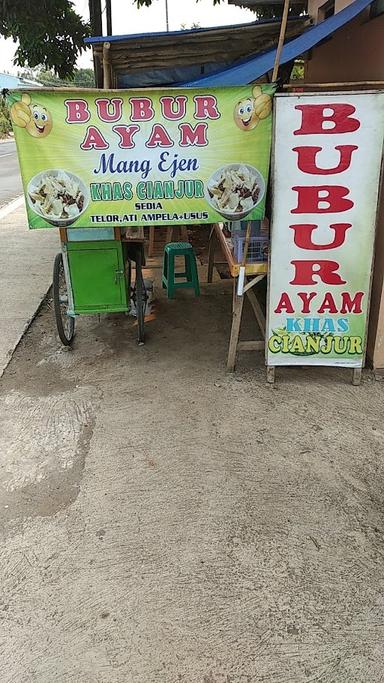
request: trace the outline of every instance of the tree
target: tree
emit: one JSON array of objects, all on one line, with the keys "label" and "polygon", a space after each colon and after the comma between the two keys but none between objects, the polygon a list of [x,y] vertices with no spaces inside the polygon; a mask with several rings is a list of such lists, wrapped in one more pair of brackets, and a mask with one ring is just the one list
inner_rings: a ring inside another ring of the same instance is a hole
[{"label": "tree", "polygon": [[72,75],[79,54],[85,49],[84,38],[90,35],[90,27],[74,9],[71,0],[14,0],[0,0],[0,35],[19,42],[14,61],[16,65],[23,67],[27,64],[32,68],[42,64],[45,69],[54,71],[59,77],[64,79]]}]

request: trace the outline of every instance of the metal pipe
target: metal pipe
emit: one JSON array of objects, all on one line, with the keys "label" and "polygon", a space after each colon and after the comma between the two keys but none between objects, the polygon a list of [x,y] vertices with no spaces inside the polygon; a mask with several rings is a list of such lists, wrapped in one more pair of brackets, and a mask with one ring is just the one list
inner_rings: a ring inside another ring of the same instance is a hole
[{"label": "metal pipe", "polygon": [[168,4],[168,0],[165,0],[165,4],[166,20],[166,31],[169,32],[169,17]]}]

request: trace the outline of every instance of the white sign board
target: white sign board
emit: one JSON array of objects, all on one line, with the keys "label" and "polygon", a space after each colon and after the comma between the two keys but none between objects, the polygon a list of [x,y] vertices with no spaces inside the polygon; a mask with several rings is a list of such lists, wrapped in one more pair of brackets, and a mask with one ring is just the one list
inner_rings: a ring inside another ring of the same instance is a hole
[{"label": "white sign board", "polygon": [[292,365],[317,365],[361,367],[364,363],[374,238],[384,127],[384,93],[380,92],[282,95],[275,98],[274,156],[272,165],[273,183],[273,204],[267,334],[267,364],[271,366]]}]

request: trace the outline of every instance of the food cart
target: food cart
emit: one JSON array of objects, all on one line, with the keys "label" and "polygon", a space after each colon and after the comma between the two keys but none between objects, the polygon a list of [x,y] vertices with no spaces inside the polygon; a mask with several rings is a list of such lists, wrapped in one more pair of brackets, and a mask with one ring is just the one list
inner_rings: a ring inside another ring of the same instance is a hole
[{"label": "food cart", "polygon": [[[143,344],[145,339],[144,326],[144,316],[147,296],[142,271],[144,263],[144,239],[139,237],[125,237],[118,229],[110,228],[94,231],[70,230],[62,227],[60,231],[61,245],[61,252],[56,255],[53,271],[53,302],[57,329],[60,340],[66,347],[71,344],[74,336],[76,316],[106,313],[128,313],[132,302],[137,317],[138,343]],[[135,279],[132,283],[132,264],[134,264]]]}]

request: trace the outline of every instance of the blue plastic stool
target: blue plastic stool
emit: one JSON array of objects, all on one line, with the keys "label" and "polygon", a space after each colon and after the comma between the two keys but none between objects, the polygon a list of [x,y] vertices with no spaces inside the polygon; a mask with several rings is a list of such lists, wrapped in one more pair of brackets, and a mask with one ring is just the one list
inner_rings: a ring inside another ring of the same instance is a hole
[{"label": "blue plastic stool", "polygon": [[[162,285],[167,291],[168,298],[173,298],[176,289],[181,288],[193,288],[196,296],[200,296],[200,291],[196,260],[192,246],[189,242],[172,242],[165,245],[164,254],[162,280]],[[175,256],[184,256],[185,264],[185,272],[175,273]],[[179,282],[178,278],[185,278],[185,282]]]}]

